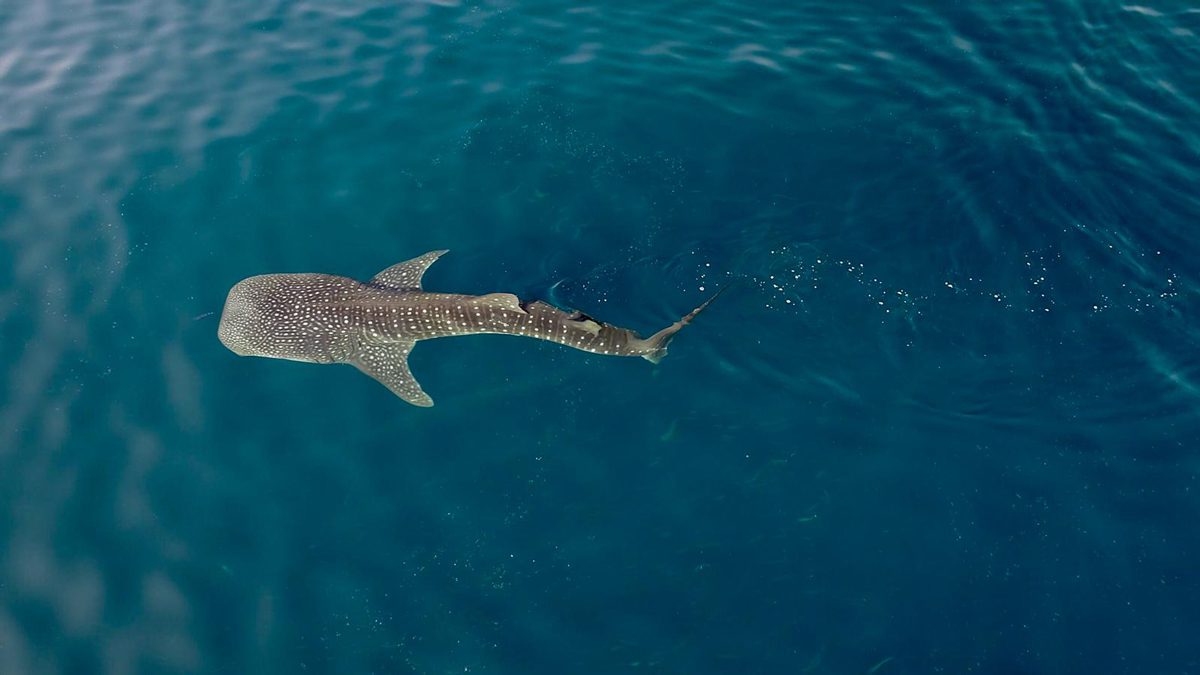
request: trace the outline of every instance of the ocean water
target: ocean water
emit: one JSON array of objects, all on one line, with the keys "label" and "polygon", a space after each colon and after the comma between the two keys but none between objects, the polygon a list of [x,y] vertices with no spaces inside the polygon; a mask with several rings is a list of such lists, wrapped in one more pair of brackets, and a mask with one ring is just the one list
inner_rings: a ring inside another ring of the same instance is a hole
[{"label": "ocean water", "polygon": [[[1186,2],[1091,0],[1004,3],[763,1],[601,3],[408,1],[34,0],[0,3],[0,673],[1200,673],[1200,8]],[[254,273],[318,271],[365,279],[391,264],[437,248],[452,249],[426,276],[427,289],[543,298],[646,333],[665,326],[722,286],[730,290],[678,338],[660,366],[511,337],[470,337],[420,343],[410,362],[437,407],[412,408],[352,368],[235,357],[216,340],[217,318],[229,286]]]}]

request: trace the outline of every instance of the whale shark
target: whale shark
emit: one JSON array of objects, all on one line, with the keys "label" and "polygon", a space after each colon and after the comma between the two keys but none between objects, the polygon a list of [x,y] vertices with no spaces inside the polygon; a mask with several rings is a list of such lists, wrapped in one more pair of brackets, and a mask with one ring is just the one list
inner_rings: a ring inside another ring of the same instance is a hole
[{"label": "whale shark", "polygon": [[416,406],[429,407],[434,403],[409,370],[408,357],[417,342],[436,338],[480,334],[507,334],[549,341],[596,354],[640,357],[657,364],[666,354],[669,341],[720,295],[720,291],[676,322],[644,339],[631,330],[607,324],[579,311],[567,311],[540,300],[523,301],[510,292],[473,295],[426,292],[421,285],[424,274],[448,250],[436,250],[384,269],[365,283],[346,277],[314,273],[265,274],[243,279],[230,289],[218,327],[218,339],[235,354],[323,364],[340,363],[352,365],[384,385],[400,398]]}]

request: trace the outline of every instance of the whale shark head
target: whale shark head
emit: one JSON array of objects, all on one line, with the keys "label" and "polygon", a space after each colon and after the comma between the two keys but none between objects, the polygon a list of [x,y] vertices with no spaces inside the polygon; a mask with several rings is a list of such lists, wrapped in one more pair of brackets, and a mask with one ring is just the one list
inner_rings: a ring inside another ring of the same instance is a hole
[{"label": "whale shark head", "polygon": [[352,280],[320,274],[271,274],[250,277],[236,284],[229,292],[219,324],[218,337],[225,346],[238,355],[266,357],[316,363],[331,363],[339,360],[349,340],[350,319],[348,306],[343,310],[344,316],[338,315],[337,305],[351,290]]}]

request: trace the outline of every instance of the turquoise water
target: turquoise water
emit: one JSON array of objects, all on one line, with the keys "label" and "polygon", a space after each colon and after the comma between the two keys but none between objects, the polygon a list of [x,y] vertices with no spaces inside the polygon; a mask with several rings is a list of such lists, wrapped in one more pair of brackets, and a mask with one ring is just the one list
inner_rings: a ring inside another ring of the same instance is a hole
[{"label": "turquoise water", "polygon": [[[1200,310],[1200,12],[1180,2],[910,3],[757,2],[597,4],[42,0],[0,8],[0,673],[1200,673]],[[427,289],[540,297],[646,333],[663,327],[723,285],[731,289],[676,340],[663,364],[595,356],[517,337],[473,337],[421,343],[411,366],[438,406],[415,409],[351,368],[234,357],[216,340],[217,316],[230,285],[253,273],[319,271],[364,279],[391,264],[437,248],[452,249],[426,276]]]}]

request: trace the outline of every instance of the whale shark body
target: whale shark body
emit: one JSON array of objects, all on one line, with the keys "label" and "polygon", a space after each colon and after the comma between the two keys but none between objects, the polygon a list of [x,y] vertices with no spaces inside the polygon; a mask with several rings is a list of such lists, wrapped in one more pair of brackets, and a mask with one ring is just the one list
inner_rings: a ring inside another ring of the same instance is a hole
[{"label": "whale shark body", "polygon": [[666,353],[671,338],[712,302],[714,296],[678,321],[645,339],[632,331],[604,323],[580,312],[568,312],[541,301],[526,302],[509,293],[470,295],[425,292],[421,280],[428,267],[447,251],[437,250],[387,268],[365,283],[344,277],[322,274],[270,274],[245,278],[230,290],[220,321],[218,337],[225,346],[238,355],[277,358],[314,363],[349,363],[386,386],[404,401],[426,408],[434,403],[411,373],[406,358],[419,340],[474,334],[508,334],[546,340],[593,353],[620,356],[640,356],[656,364]]}]

